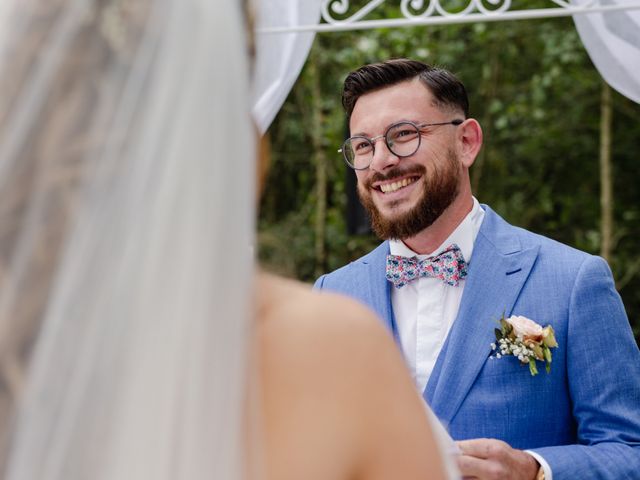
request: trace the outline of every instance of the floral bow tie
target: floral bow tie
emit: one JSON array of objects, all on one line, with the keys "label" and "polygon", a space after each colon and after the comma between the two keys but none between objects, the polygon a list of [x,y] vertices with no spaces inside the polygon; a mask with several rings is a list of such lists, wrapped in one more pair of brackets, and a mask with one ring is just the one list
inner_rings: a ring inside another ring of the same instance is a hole
[{"label": "floral bow tie", "polygon": [[453,286],[457,286],[460,280],[464,279],[467,275],[467,263],[464,259],[461,250],[456,244],[452,244],[444,251],[436,256],[427,258],[423,260],[419,260],[415,257],[410,258],[396,255],[387,255],[386,278],[397,288],[401,288],[411,281],[421,277],[435,277],[440,279],[446,283]]}]

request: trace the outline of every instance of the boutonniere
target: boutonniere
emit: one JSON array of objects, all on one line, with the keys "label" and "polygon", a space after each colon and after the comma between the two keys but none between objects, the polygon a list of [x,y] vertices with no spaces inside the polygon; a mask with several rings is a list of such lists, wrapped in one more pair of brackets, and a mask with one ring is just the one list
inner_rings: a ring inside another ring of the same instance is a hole
[{"label": "boutonniere", "polygon": [[523,316],[512,316],[505,319],[504,315],[500,320],[500,329],[495,328],[496,343],[491,344],[492,351],[497,352],[491,358],[500,358],[511,355],[517,357],[522,364],[528,364],[531,375],[535,377],[538,373],[536,361],[544,361],[546,365],[546,373],[550,372],[552,357],[551,349],[558,347],[553,328],[549,325],[543,327],[537,323]]}]

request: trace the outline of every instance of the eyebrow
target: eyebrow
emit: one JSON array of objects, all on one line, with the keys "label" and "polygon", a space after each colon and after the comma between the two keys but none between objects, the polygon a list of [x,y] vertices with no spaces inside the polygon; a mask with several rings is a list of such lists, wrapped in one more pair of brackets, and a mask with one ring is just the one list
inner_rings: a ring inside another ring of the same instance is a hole
[{"label": "eyebrow", "polygon": [[[394,121],[389,124],[384,128],[384,132],[386,132],[390,127],[399,123],[408,122],[413,123],[418,126],[424,123],[416,120],[406,119],[399,119]],[[356,133],[350,133],[351,137],[355,136],[359,136],[363,137],[370,138],[368,134],[363,132],[358,132]],[[384,133],[380,134],[384,136]]]}]

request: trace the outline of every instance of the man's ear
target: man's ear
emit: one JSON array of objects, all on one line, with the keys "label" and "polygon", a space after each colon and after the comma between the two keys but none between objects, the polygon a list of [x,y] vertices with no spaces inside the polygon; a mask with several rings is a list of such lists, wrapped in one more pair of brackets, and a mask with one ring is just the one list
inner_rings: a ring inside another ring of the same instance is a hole
[{"label": "man's ear", "polygon": [[479,123],[474,118],[468,118],[463,123],[458,126],[457,134],[459,150],[459,158],[465,167],[470,168],[473,164],[482,146],[483,136],[482,130]]}]

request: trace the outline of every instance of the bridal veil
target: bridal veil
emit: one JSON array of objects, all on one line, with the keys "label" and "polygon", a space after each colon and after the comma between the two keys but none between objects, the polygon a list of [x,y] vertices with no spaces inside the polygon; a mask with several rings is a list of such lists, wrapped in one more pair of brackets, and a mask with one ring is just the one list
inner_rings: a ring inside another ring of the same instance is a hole
[{"label": "bridal veil", "polygon": [[6,0],[0,4],[0,411],[5,432],[3,462],[6,479],[147,479],[242,478],[242,458],[253,269],[252,253],[255,201],[254,128],[250,119],[246,30],[241,2],[214,0]]}]

